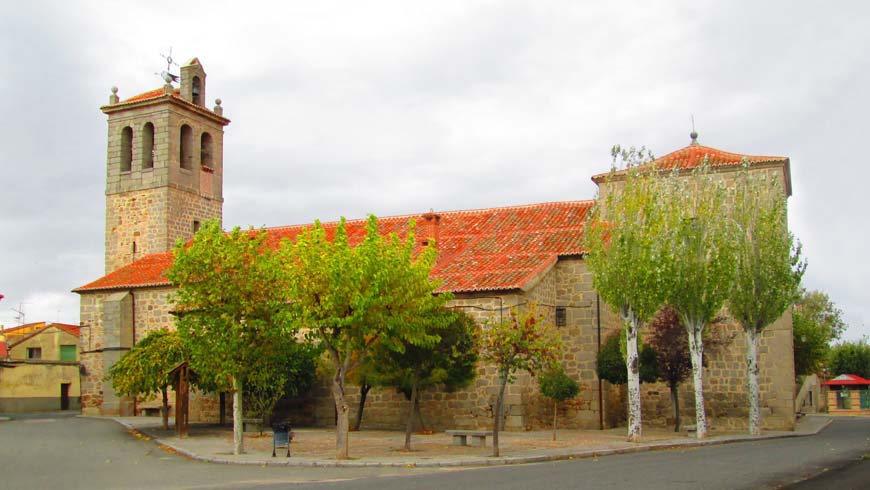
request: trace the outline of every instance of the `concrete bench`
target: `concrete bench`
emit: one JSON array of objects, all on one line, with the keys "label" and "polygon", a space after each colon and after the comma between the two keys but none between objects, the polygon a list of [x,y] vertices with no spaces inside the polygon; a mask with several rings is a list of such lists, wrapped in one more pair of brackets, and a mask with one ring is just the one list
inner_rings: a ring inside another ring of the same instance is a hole
[{"label": "concrete bench", "polygon": [[457,445],[464,446],[468,445],[467,437],[471,437],[471,445],[473,446],[486,447],[486,437],[492,433],[488,431],[462,430],[448,430],[445,432],[453,437],[453,445]]}]

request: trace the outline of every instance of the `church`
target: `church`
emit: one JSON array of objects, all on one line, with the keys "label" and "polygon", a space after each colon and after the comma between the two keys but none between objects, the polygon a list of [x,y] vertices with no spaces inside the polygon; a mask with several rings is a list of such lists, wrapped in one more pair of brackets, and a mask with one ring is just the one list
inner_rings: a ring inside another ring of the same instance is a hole
[{"label": "church", "polygon": [[[210,109],[206,105],[206,71],[196,57],[181,67],[179,88],[168,81],[163,87],[122,100],[113,86],[108,104],[100,108],[108,117],[106,176],[105,275],[73,291],[80,294],[81,405],[84,414],[131,415],[140,413],[139,401],[116,395],[104,377],[111,366],[152,329],[174,328],[172,285],[164,276],[173,259],[171,250],[177,239],[190,240],[204,220],[222,218],[223,134],[228,123],[218,98]],[[432,275],[441,281],[441,289],[455,294],[451,306],[465,311],[481,322],[529,301],[536,301],[558,327],[565,345],[564,369],[581,384],[580,395],[568,404],[561,419],[566,427],[589,429],[610,427],[624,417],[621,388],[597,379],[596,358],[603,339],[620,328],[620,319],[599,300],[584,259],[583,236],[585,219],[595,201],[579,200],[471,210],[439,211],[379,218],[381,232],[402,232],[415,219],[421,246],[433,239],[440,254]],[[708,418],[712,428],[745,428],[748,405],[742,329],[733,323],[721,327],[728,343],[709,359],[704,373]],[[760,391],[764,428],[786,430],[794,428],[794,375],[791,312],[786,312],[760,339]],[[432,389],[421,394],[421,412],[435,429],[489,427],[497,384],[494,367],[480,364],[477,379],[469,387],[451,393]],[[706,158],[723,179],[735,175],[744,157],[749,159],[751,172],[764,172],[779,178],[787,195],[791,195],[790,164],[788,157],[742,155],[700,145],[694,132],[690,144],[655,160],[660,168],[677,168],[688,173]],[[550,424],[552,405],[540,395],[535,378],[525,373],[507,389],[505,427],[509,430],[539,429]],[[374,388],[368,397],[363,427],[396,428],[404,426],[404,397],[390,390]],[[294,424],[334,425],[334,408],[326,384],[317,386],[293,411]],[[642,386],[643,422],[665,426],[671,413],[668,389],[662,383]],[[217,394],[191,393],[190,421],[217,421],[220,408]],[[310,223],[266,229],[273,242],[294,237]],[[681,413],[692,414],[691,380],[681,387]],[[364,220],[347,222],[349,237],[364,233]],[[592,177],[602,196],[610,185],[604,173]]]}]

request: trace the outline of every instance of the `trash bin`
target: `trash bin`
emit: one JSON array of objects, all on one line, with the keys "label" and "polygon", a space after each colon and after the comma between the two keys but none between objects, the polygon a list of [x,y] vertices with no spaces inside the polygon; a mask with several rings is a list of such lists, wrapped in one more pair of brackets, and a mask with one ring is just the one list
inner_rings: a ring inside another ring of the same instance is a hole
[{"label": "trash bin", "polygon": [[290,457],[290,445],[292,438],[291,425],[287,422],[277,422],[272,425],[273,435],[273,452],[272,456],[276,457],[276,448],[287,446],[287,457]]}]

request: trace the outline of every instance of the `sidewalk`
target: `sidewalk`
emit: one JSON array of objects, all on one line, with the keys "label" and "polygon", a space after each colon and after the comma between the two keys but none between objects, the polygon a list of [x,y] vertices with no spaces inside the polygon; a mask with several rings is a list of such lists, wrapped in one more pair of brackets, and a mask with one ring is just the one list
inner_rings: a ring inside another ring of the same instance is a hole
[{"label": "sidewalk", "polygon": [[453,446],[451,436],[441,432],[429,435],[413,434],[411,443],[412,451],[403,451],[404,433],[400,431],[364,430],[349,434],[350,460],[335,460],[335,431],[331,428],[294,428],[295,437],[291,447],[292,457],[286,458],[286,449],[277,449],[277,457],[272,457],[272,433],[267,428],[262,437],[256,433],[245,433],[244,445],[246,454],[232,455],[232,428],[191,424],[189,438],[177,439],[170,421],[170,431],[160,429],[160,417],[112,417],[137,437],[153,440],[165,450],[199,460],[216,463],[235,464],[328,467],[431,467],[486,466],[564,460],[663,449],[690,447],[764,439],[805,436],[817,433],[833,421],[829,416],[808,416],[798,420],[795,432],[765,431],[762,436],[754,437],[738,433],[712,433],[707,439],[700,441],[689,435],[661,429],[644,428],[643,443],[629,443],[625,441],[625,428],[606,430],[560,430],[554,442],[551,431],[499,432],[501,457],[492,457],[491,437],[486,438],[487,447]]}]

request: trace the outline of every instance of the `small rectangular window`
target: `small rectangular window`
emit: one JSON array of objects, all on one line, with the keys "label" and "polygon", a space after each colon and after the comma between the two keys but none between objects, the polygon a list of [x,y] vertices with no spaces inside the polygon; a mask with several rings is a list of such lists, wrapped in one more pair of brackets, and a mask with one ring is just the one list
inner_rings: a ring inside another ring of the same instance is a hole
[{"label": "small rectangular window", "polygon": [[567,316],[566,307],[562,306],[557,306],[555,310],[555,322],[557,327],[563,327],[567,325]]},{"label": "small rectangular window", "polygon": [[193,232],[196,233],[199,231],[200,227],[200,221],[196,220],[194,220],[193,223]]},{"label": "small rectangular window", "polygon": [[60,345],[60,361],[76,361],[77,353],[77,346],[73,345]]},{"label": "small rectangular window", "polygon": [[27,350],[27,359],[41,359],[42,357],[42,349],[38,347],[28,347]]}]

